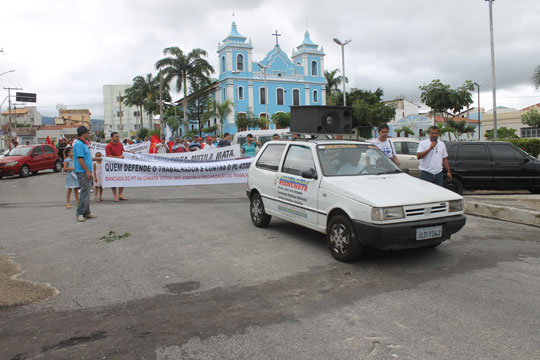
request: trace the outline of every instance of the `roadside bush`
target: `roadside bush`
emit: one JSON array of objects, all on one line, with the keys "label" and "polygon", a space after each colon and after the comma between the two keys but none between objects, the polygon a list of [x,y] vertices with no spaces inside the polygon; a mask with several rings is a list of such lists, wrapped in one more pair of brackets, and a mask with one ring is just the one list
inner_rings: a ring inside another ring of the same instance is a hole
[{"label": "roadside bush", "polygon": [[505,140],[512,143],[528,153],[533,156],[538,158],[538,156],[540,153],[540,139],[534,138],[521,138],[519,139],[513,139]]}]

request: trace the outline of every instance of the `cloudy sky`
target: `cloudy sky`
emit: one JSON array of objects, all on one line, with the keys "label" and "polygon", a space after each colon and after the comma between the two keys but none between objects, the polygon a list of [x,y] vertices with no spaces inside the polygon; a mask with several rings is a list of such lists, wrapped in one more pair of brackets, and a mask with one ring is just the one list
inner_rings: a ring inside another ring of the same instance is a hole
[{"label": "cloudy sky", "polygon": [[[312,40],[325,48],[325,69],[341,68],[341,49],[331,40],[335,37],[353,40],[346,48],[346,71],[350,81],[348,86],[364,89],[383,88],[387,100],[402,94],[414,101],[420,100],[418,86],[436,79],[457,87],[467,79],[481,83],[481,107],[492,108],[489,38],[489,20],[488,3],[483,0],[358,0],[354,1],[286,0],[261,1],[247,0],[212,1],[158,0],[14,0],[3,3],[0,31],[0,73],[13,69],[17,71],[0,76],[1,100],[8,96],[3,87],[23,87],[24,91],[38,93],[38,106],[43,115],[57,115],[56,105],[62,103],[74,108],[90,108],[95,118],[103,118],[103,84],[130,84],[133,77],[152,72],[165,47],[178,46],[183,49],[202,48],[208,51],[210,63],[217,68],[217,43],[228,35],[233,11],[239,32],[253,41],[255,61],[261,60],[276,42],[271,34],[277,29],[281,34],[280,45],[288,53],[301,42],[306,28],[310,31]],[[529,84],[533,69],[540,64],[540,0],[496,0],[494,6],[495,57],[497,77],[497,105],[520,108],[540,102],[540,93]]]}]

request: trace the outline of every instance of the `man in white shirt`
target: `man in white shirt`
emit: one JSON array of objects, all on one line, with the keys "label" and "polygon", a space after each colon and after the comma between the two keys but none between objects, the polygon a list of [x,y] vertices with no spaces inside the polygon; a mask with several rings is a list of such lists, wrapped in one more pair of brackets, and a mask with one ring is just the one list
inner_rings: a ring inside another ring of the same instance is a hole
[{"label": "man in white shirt", "polygon": [[439,134],[439,130],[437,126],[431,126],[429,129],[429,138],[420,142],[417,151],[417,157],[420,161],[419,167],[421,179],[435,184],[441,186],[443,185],[442,167],[444,166],[447,171],[448,180],[452,180],[452,176],[448,160],[447,150],[444,142],[438,140]]},{"label": "man in white shirt", "polygon": [[387,124],[382,124],[378,127],[378,131],[379,137],[371,142],[376,146],[389,158],[398,166],[400,166],[400,162],[397,158],[394,145],[388,137],[389,132],[389,128]]}]

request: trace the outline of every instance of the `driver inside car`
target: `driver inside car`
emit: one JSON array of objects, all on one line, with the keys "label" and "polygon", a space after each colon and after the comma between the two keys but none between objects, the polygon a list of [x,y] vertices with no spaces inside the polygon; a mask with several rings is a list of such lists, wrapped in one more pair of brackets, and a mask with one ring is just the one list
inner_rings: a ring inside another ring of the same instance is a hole
[{"label": "driver inside car", "polygon": [[340,154],[339,159],[341,164],[339,167],[336,175],[357,175],[361,173],[369,164],[369,158],[365,157],[365,164],[361,161],[362,153],[356,149],[343,149]]}]

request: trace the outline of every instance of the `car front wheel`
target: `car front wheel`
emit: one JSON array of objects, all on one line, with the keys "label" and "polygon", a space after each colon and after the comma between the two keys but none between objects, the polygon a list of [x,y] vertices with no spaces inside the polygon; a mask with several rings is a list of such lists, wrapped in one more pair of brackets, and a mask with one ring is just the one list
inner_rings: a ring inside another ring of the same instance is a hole
[{"label": "car front wheel", "polygon": [[453,179],[446,182],[445,187],[446,188],[451,191],[455,192],[460,195],[463,193],[463,185],[459,179],[455,178],[453,178]]},{"label": "car front wheel", "polygon": [[20,169],[19,173],[20,177],[28,177],[30,173],[29,167],[27,165],[23,165]]},{"label": "car front wheel", "polygon": [[263,202],[261,197],[259,193],[255,193],[251,196],[250,209],[251,219],[255,226],[263,228],[268,226],[271,220],[271,215],[266,214]]},{"label": "car front wheel", "polygon": [[362,252],[363,248],[359,241],[355,230],[348,217],[341,214],[339,214],[332,217],[328,225],[327,232],[327,244],[332,255],[337,260],[347,262],[353,261],[359,258]]}]

